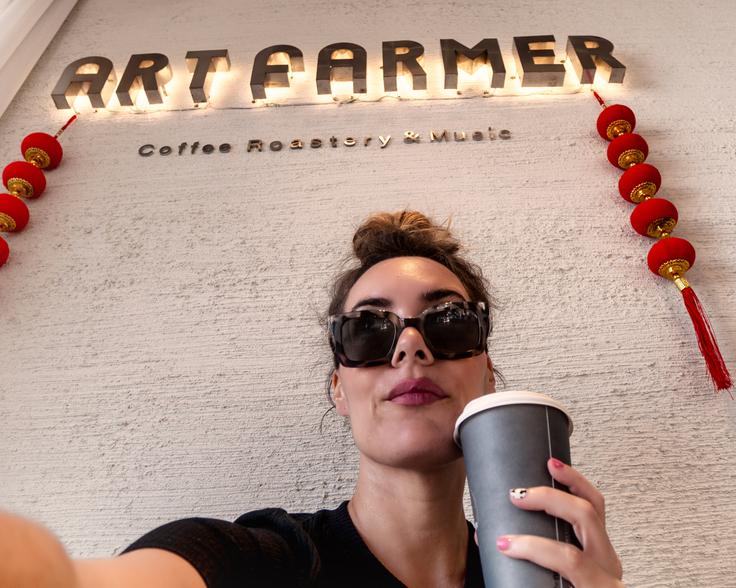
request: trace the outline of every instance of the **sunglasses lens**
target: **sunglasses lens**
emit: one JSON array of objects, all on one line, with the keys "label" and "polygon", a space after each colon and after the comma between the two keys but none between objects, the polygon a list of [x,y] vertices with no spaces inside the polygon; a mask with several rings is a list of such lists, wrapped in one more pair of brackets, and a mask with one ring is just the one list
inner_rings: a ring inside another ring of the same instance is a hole
[{"label": "sunglasses lens", "polygon": [[449,354],[465,352],[476,348],[481,338],[480,326],[477,314],[474,310],[453,305],[429,314],[425,321],[425,333],[435,350],[441,353]]},{"label": "sunglasses lens", "polygon": [[362,312],[360,317],[348,319],[343,324],[341,333],[344,353],[351,361],[368,361],[385,356],[389,353],[394,337],[395,328],[389,319],[381,317],[369,312]]}]

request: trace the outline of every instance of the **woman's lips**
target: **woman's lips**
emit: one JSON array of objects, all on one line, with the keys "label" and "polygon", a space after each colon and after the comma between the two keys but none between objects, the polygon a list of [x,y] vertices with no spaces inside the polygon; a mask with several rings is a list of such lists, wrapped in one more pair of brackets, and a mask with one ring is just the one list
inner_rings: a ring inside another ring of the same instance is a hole
[{"label": "woman's lips", "polygon": [[387,399],[390,402],[397,404],[408,406],[420,406],[430,404],[449,396],[442,389],[430,379],[425,377],[413,379],[406,379],[397,384],[391,391]]},{"label": "woman's lips", "polygon": [[395,397],[389,401],[396,404],[414,406],[430,404],[443,399],[444,398],[429,392],[417,391],[415,392],[408,392]]}]

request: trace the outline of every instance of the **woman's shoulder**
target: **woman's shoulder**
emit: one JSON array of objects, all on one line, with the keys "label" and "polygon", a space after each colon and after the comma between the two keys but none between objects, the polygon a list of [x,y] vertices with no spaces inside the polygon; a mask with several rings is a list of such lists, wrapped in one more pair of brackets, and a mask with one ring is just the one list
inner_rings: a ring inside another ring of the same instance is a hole
[{"label": "woman's shoulder", "polygon": [[218,518],[192,517],[169,522],[148,532],[126,548],[122,553],[144,548],[156,548],[168,550],[184,558],[197,569],[209,588],[238,585],[267,586],[308,586],[314,583],[320,571],[320,550],[332,538],[335,524],[339,524],[340,512],[346,511],[346,501],[334,509],[323,509],[312,512],[289,512],[283,508],[264,508],[246,512],[232,522]]}]

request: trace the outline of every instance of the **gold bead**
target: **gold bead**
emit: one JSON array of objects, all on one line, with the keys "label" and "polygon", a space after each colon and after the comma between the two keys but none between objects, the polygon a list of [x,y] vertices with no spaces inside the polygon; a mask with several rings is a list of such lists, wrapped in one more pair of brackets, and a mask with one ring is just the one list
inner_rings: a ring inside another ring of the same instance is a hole
[{"label": "gold bead", "polygon": [[617,161],[619,166],[622,168],[627,169],[631,167],[636,164],[644,162],[645,157],[643,152],[637,149],[628,149],[620,154]]},{"label": "gold bead", "polygon": [[34,194],[34,190],[32,184],[26,180],[21,178],[13,177],[8,180],[7,185],[8,191],[13,195],[17,197],[32,198]]},{"label": "gold bead", "polygon": [[42,149],[34,147],[29,147],[24,154],[24,159],[39,168],[43,169],[49,166],[51,162],[50,156]]},{"label": "gold bead", "polygon": [[4,213],[0,212],[0,232],[5,232],[14,231],[16,228],[16,224],[13,218],[8,215]]},{"label": "gold bead", "polygon": [[[684,259],[674,259],[663,263],[658,269],[659,276],[660,275],[675,282],[681,290],[688,285],[686,280],[682,276],[690,268],[690,263]],[[684,286],[680,287],[683,282]]]},{"label": "gold bead", "polygon": [[612,140],[619,136],[623,134],[630,133],[632,130],[631,124],[626,120],[621,119],[613,121],[609,124],[607,128],[606,133],[609,139]]},{"label": "gold bead", "polygon": [[663,238],[668,237],[673,230],[677,223],[677,221],[670,217],[664,217],[656,220],[649,224],[647,229],[647,233],[650,237],[659,238]]},{"label": "gold bead", "polygon": [[631,201],[637,204],[654,196],[657,191],[657,187],[655,183],[647,181],[635,186],[631,192],[630,197]]}]

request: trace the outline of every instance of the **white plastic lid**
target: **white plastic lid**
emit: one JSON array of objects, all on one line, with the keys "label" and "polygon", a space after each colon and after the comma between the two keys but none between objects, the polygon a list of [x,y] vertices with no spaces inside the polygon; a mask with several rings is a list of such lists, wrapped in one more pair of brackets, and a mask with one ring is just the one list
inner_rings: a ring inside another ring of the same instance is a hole
[{"label": "white plastic lid", "polygon": [[557,401],[543,394],[529,391],[503,391],[490,394],[486,394],[469,402],[465,407],[456,421],[454,432],[454,440],[460,447],[459,429],[462,422],[478,413],[488,409],[506,405],[519,404],[534,404],[550,406],[559,410],[565,414],[567,418],[569,427],[568,435],[572,435],[573,425],[569,412]]}]

